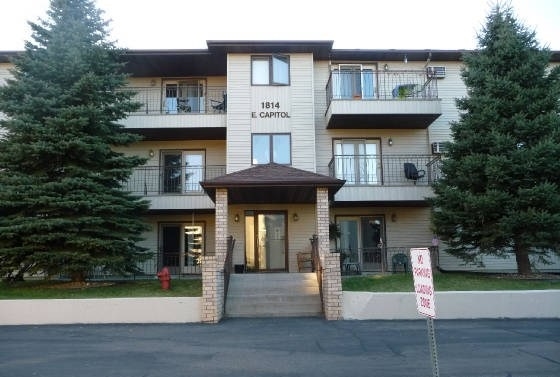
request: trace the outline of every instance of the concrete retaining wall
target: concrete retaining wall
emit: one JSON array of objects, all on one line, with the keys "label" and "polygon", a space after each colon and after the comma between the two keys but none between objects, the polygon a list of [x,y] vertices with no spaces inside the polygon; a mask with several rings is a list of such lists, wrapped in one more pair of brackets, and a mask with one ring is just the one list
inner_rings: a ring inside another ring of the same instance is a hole
[{"label": "concrete retaining wall", "polygon": [[[103,323],[178,323],[201,322],[201,297],[172,297],[170,298],[134,298],[86,299],[18,300],[0,300],[0,325],[50,324]],[[436,292],[436,315],[438,319],[514,318],[560,318],[560,290],[535,290],[537,291],[445,292]],[[352,292],[344,291],[343,296],[343,318],[349,320],[364,320],[419,319],[424,318],[417,313],[415,297],[414,293],[384,293]]]},{"label": "concrete retaining wall", "polygon": [[[488,318],[560,318],[560,290],[537,290],[533,291],[492,291],[444,292],[435,292],[436,315],[437,319],[465,319]],[[344,291],[343,296],[343,318],[356,320],[377,319],[385,320],[398,319],[417,319],[425,318],[417,313],[415,293],[386,293],[352,292]]]},{"label": "concrete retaining wall", "polygon": [[62,299],[40,300],[0,300],[0,325],[44,324],[109,323],[178,323],[197,322],[201,321],[200,297],[171,297],[169,298],[122,298],[100,299]]}]

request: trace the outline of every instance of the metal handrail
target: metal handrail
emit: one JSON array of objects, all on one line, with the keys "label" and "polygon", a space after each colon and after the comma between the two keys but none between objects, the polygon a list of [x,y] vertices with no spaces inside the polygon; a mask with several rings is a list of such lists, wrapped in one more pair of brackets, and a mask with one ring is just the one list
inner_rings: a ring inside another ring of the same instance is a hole
[{"label": "metal handrail", "polygon": [[[183,96],[171,96],[166,93],[165,87],[156,86],[152,87],[132,86],[128,86],[122,90],[135,92],[132,100],[141,104],[140,108],[129,115],[167,115],[190,114],[217,114],[227,112],[227,97],[226,86],[205,86],[201,91],[199,95],[191,97],[187,95]],[[184,92],[188,92],[188,87],[184,87]],[[196,89],[195,93],[199,93],[197,86]]]},{"label": "metal handrail", "polygon": [[326,86],[327,108],[329,107],[332,100],[434,100],[438,99],[438,95],[437,80],[425,70],[381,70],[363,69],[361,70],[344,70],[340,71],[336,70],[331,72]]},{"label": "metal handrail", "polygon": [[[367,272],[411,272],[410,263],[410,246],[388,247],[384,245],[380,247],[370,247],[354,249],[340,249],[339,251],[344,257],[345,261],[359,264],[360,268],[359,270]],[[392,266],[392,257],[399,254],[404,254],[408,259],[408,264],[406,269],[399,266]],[[420,245],[415,247],[426,247],[430,249],[432,253],[432,260],[436,268],[437,265],[437,255],[433,246],[426,246]],[[341,271],[344,272],[351,272],[349,271]]]},{"label": "metal handrail", "polygon": [[224,274],[224,303],[223,307],[225,311],[230,278],[232,267],[233,251],[235,244],[235,239],[230,235],[227,239],[227,250],[223,268]]},{"label": "metal handrail", "polygon": [[[422,186],[430,185],[441,176],[441,164],[436,161],[440,161],[440,157],[431,155],[334,155],[328,165],[330,177],[346,180],[345,186],[407,186],[412,183]],[[413,163],[418,169],[424,171],[424,176],[413,182],[405,176],[404,163]]]},{"label": "metal handrail", "polygon": [[322,277],[323,272],[323,268],[320,257],[318,247],[318,235],[313,235],[310,239],[311,245],[312,261],[313,269],[316,275],[318,283],[321,301],[323,304],[323,292],[322,285],[323,275]]},{"label": "metal handrail", "polygon": [[217,177],[225,174],[226,170],[225,165],[211,165],[203,166],[183,165],[177,166],[143,166],[134,168],[132,174],[122,186],[123,190],[139,195],[147,196],[166,195],[193,194],[198,194],[202,195],[204,192],[199,182]]}]

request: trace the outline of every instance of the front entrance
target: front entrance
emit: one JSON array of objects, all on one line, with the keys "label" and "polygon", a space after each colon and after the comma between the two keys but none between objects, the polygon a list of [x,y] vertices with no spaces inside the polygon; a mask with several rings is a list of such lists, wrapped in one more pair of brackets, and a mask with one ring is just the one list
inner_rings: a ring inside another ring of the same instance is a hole
[{"label": "front entrance", "polygon": [[341,232],[339,250],[347,256],[349,262],[356,262],[360,264],[363,271],[386,271],[385,225],[383,216],[340,216],[335,218]]},{"label": "front entrance", "polygon": [[287,271],[287,258],[286,211],[245,211],[245,253],[246,267],[247,271],[261,272],[266,271]]},{"label": "front entrance", "polygon": [[200,223],[164,223],[160,225],[160,232],[158,264],[158,269],[167,266],[171,274],[185,274],[200,273],[201,258],[204,250],[204,224]]}]

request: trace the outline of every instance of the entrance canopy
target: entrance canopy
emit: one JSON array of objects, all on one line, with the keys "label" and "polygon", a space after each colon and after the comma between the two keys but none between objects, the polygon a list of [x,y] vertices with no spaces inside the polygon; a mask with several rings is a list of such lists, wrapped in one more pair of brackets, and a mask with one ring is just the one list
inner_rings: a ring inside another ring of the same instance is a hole
[{"label": "entrance canopy", "polygon": [[336,192],[344,185],[345,181],[327,176],[314,173],[284,165],[272,163],[256,166],[212,179],[199,182],[206,192],[214,202],[217,188],[228,188],[228,204],[301,203],[316,203],[316,189],[320,187],[328,189],[329,197],[332,200]]}]

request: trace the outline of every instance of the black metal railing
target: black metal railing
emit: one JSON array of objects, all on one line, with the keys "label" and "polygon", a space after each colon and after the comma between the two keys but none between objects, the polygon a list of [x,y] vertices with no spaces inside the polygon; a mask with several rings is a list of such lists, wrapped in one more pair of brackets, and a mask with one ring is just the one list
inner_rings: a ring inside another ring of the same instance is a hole
[{"label": "black metal railing", "polygon": [[[341,249],[341,265],[342,273],[349,274],[356,272],[404,272],[411,273],[410,250],[411,247],[383,247],[360,248],[356,250],[346,249]],[[432,264],[437,268],[437,255],[435,248],[431,246],[416,246],[419,247],[428,247],[432,253]]]},{"label": "black metal railing", "polygon": [[[331,177],[346,180],[346,185],[362,186],[366,185],[383,186],[400,186],[413,184],[422,185],[429,185],[439,178],[441,174],[440,169],[439,156],[425,155],[378,155],[374,156],[370,155],[335,155],[329,163],[329,173]],[[410,174],[410,170],[405,169],[405,164],[413,164],[417,171],[417,175]]]},{"label": "black metal railing", "polygon": [[224,304],[223,306],[225,310],[228,291],[229,287],[229,283],[232,269],[233,251],[235,244],[235,239],[230,235],[227,239],[227,249],[226,256],[223,269],[224,273]]},{"label": "black metal railing", "polygon": [[148,114],[159,115],[196,114],[215,114],[227,112],[227,95],[225,86],[206,86],[202,88],[195,85],[190,91],[188,86],[181,86],[181,90],[186,94],[182,96],[178,91],[174,91],[171,95],[164,87],[142,87],[130,86],[125,88],[125,90],[135,92],[134,100],[142,105],[139,109],[131,114],[136,115]]},{"label": "black metal railing", "polygon": [[89,271],[87,278],[91,280],[128,280],[155,279],[158,273],[163,267],[167,267],[172,276],[177,279],[195,277],[201,274],[201,254],[191,255],[184,252],[169,252],[159,251],[152,253],[151,258],[137,264],[138,272],[132,273],[120,274],[104,268],[100,266]]},{"label": "black metal railing", "polygon": [[320,257],[318,247],[318,235],[313,235],[310,239],[311,244],[312,264],[315,273],[317,278],[319,289],[320,294],[321,302],[323,302],[323,295],[322,282],[323,278],[322,274],[323,272],[323,268]]},{"label": "black metal railing", "polygon": [[123,190],[139,195],[147,196],[166,195],[189,194],[202,194],[203,190],[199,182],[217,177],[225,174],[227,168],[223,165],[197,166],[185,165],[180,166],[145,166],[134,168],[132,174],[127,181],[123,183]]},{"label": "black metal railing", "polygon": [[332,71],[326,86],[327,104],[327,108],[333,100],[416,100],[420,99],[425,100],[433,100],[438,98],[437,80],[425,70],[379,70],[364,69],[360,70],[338,70]]}]

